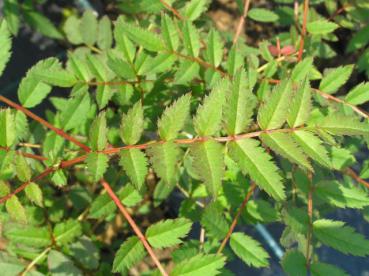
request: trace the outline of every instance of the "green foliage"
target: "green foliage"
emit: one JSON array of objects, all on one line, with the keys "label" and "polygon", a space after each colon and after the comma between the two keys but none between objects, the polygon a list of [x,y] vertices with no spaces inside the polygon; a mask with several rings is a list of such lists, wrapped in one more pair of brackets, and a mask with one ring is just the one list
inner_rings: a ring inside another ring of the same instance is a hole
[{"label": "green foliage", "polygon": [[321,219],[314,222],[313,226],[314,228],[314,234],[321,242],[346,254],[350,254],[356,256],[365,256],[369,255],[369,241],[364,238],[361,234],[355,233],[354,229],[348,226],[344,226],[344,222],[325,219]]},{"label": "green foliage", "polygon": [[146,176],[148,172],[147,164],[148,162],[146,157],[144,153],[137,149],[130,149],[128,150],[122,150],[120,154],[121,159],[120,160],[120,164],[127,174],[131,180],[133,184],[137,190],[141,190],[145,181]]},{"label": "green foliage", "polygon": [[142,244],[138,238],[133,236],[132,236],[125,241],[118,250],[114,259],[113,268],[113,272],[119,272],[123,273],[128,269],[130,268],[144,257],[146,253]]},{"label": "green foliage", "polygon": [[184,260],[175,267],[172,272],[171,275],[175,276],[190,275],[198,276],[206,274],[212,275],[216,275],[219,273],[219,269],[223,267],[225,262],[225,258],[221,256],[212,254],[206,255],[199,254],[189,259]]},{"label": "green foliage", "polygon": [[148,228],[146,232],[146,236],[150,244],[155,248],[161,248],[170,247],[181,243],[181,238],[183,238],[187,235],[191,228],[192,224],[188,219],[182,218],[178,218],[180,219],[162,221],[152,225]]},{"label": "green foliage", "polygon": [[14,127],[15,122],[14,121],[14,117],[10,109],[6,109],[4,110],[0,110],[0,129],[2,130],[0,136],[0,146],[7,147],[11,147],[16,137],[16,135]]},{"label": "green foliage", "polygon": [[268,260],[269,256],[267,252],[263,249],[259,243],[250,237],[242,233],[233,233],[230,239],[230,244],[231,248],[235,253],[238,256],[247,264],[256,267],[263,267],[268,266],[269,262]]},{"label": "green foliage", "polygon": [[275,164],[271,161],[271,157],[260,147],[260,143],[253,139],[245,139],[230,143],[230,153],[231,158],[235,160],[239,165],[242,170],[245,174],[249,174],[252,180],[263,189],[270,195],[277,200],[281,200],[285,199],[285,194],[281,176],[278,173],[278,169]]}]

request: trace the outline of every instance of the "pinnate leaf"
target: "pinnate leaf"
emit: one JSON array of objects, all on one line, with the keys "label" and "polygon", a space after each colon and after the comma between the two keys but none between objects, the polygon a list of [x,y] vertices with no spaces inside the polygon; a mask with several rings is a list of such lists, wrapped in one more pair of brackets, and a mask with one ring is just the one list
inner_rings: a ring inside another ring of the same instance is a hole
[{"label": "pinnate leaf", "polygon": [[346,116],[339,114],[332,114],[324,119],[322,122],[317,124],[318,127],[334,135],[365,135],[369,134],[369,124],[366,122],[361,122],[353,117]]},{"label": "pinnate leaf", "polygon": [[263,249],[259,242],[248,236],[242,233],[238,232],[231,235],[230,242],[230,246],[237,256],[241,258],[246,264],[256,267],[265,267],[269,265],[269,261],[268,260],[269,256],[267,252]]},{"label": "pinnate leaf", "polygon": [[196,276],[211,275],[215,275],[219,274],[219,270],[224,266],[225,262],[225,258],[220,255],[211,254],[207,255],[199,254],[191,258],[184,260],[177,265],[173,270],[171,274],[173,276]]},{"label": "pinnate leaf", "polygon": [[158,122],[158,129],[159,135],[162,139],[168,141],[177,138],[179,131],[183,128],[186,121],[189,116],[191,95],[187,94],[181,97],[170,106],[166,108],[163,114]]},{"label": "pinnate leaf", "polygon": [[107,155],[101,153],[94,152],[90,153],[89,153],[87,157],[85,162],[86,162],[88,170],[91,174],[93,178],[94,181],[99,181],[103,176],[108,166],[108,159]]},{"label": "pinnate leaf", "polygon": [[186,237],[190,230],[192,225],[191,221],[185,218],[179,218],[177,219],[168,219],[154,224],[149,227],[146,232],[146,236],[150,244],[155,248],[161,248],[170,247],[181,243],[181,238]]},{"label": "pinnate leaf", "polygon": [[140,139],[143,131],[144,125],[144,119],[143,108],[141,102],[137,102],[127,113],[122,116],[122,118],[120,130],[120,135],[124,143],[128,145],[133,145],[137,143]]},{"label": "pinnate leaf", "polygon": [[232,82],[231,91],[227,92],[226,99],[226,103],[224,108],[225,126],[226,124],[227,133],[230,135],[236,135],[242,133],[248,126],[250,124],[254,109],[257,103],[256,97],[252,94],[249,87],[247,86],[246,73],[244,70],[239,70],[236,74]]},{"label": "pinnate leaf", "polygon": [[146,176],[148,172],[147,163],[147,159],[144,153],[138,149],[128,149],[126,150],[122,150],[120,154],[121,158],[120,160],[120,164],[123,168],[129,177],[136,189],[140,191],[145,181]]},{"label": "pinnate leaf", "polygon": [[212,196],[216,198],[218,194],[221,187],[224,171],[223,146],[219,143],[213,140],[209,140],[204,142],[198,142],[193,144],[190,149],[190,152],[193,157],[193,167],[200,179],[204,182],[208,192]]},{"label": "pinnate leaf", "polygon": [[121,246],[117,252],[114,259],[113,266],[113,272],[120,272],[124,273],[127,269],[129,269],[141,260],[146,254],[146,252],[141,242],[137,237],[133,236],[129,238],[128,238]]},{"label": "pinnate leaf", "polygon": [[232,159],[237,162],[243,172],[250,175],[251,179],[259,186],[263,189],[270,195],[277,200],[284,200],[286,196],[284,190],[282,179],[278,172],[278,168],[271,160],[271,156],[265,152],[258,141],[253,139],[244,139],[229,143],[229,154]]},{"label": "pinnate leaf", "polygon": [[42,227],[36,228],[37,227],[26,226],[28,227],[16,228],[12,228],[8,231],[5,232],[5,236],[13,242],[15,243],[19,243],[23,245],[34,247],[44,247],[50,245],[51,241],[49,232],[47,228],[45,227],[40,228]]},{"label": "pinnate leaf", "polygon": [[318,20],[316,21],[315,21],[307,23],[307,31],[312,34],[315,35],[321,35],[328,34],[332,32],[338,28],[338,26],[336,23],[325,20]]},{"label": "pinnate leaf", "polygon": [[11,110],[12,109],[0,109],[0,131],[1,129],[0,136],[0,146],[7,147],[8,147],[12,146],[14,142],[16,137],[15,126],[14,116]]},{"label": "pinnate leaf", "polygon": [[335,93],[341,86],[345,84],[351,75],[354,67],[353,65],[348,65],[344,66],[340,66],[336,68],[329,70],[329,71],[323,78],[319,86],[319,89],[326,93],[331,94]]},{"label": "pinnate leaf", "polygon": [[290,103],[290,101],[285,99],[292,99],[292,89],[290,80],[284,80],[279,84],[278,84],[272,93],[268,99],[267,97],[265,104],[259,108],[258,117],[258,123],[262,129],[273,129],[280,128],[287,119]]},{"label": "pinnate leaf", "polygon": [[353,228],[349,226],[345,226],[345,223],[341,221],[336,221],[325,219],[321,219],[313,222],[314,236],[323,243],[345,254],[350,254],[356,256],[361,256],[363,257],[369,255],[369,241],[364,238],[361,234],[355,232]]},{"label": "pinnate leaf", "polygon": [[[221,126],[223,105],[225,100],[225,94],[227,90],[229,83],[225,80],[223,80],[214,87],[209,95],[205,97],[203,103],[197,110],[196,115],[194,119],[194,126],[197,133],[201,136],[210,136],[215,134],[219,130]],[[208,119],[211,118],[211,120]]]},{"label": "pinnate leaf", "polygon": [[107,126],[105,112],[101,112],[94,120],[91,125],[89,133],[89,138],[90,144],[92,149],[97,151],[102,150],[104,149],[107,143]]},{"label": "pinnate leaf", "polygon": [[6,209],[9,214],[11,218],[18,222],[25,223],[27,223],[27,218],[25,210],[23,206],[16,195],[13,195],[11,198],[6,201],[5,205]]},{"label": "pinnate leaf", "polygon": [[323,166],[327,167],[331,167],[331,162],[328,156],[328,153],[326,149],[322,144],[322,141],[316,136],[312,133],[304,130],[297,130],[299,131],[295,131],[291,134],[296,141],[299,146],[303,149],[304,153],[314,160],[316,161]]},{"label": "pinnate leaf", "polygon": [[150,147],[147,151],[152,163],[155,172],[169,188],[175,185],[177,181],[177,164],[179,156],[180,151],[177,145],[172,142],[166,142],[162,144],[156,144]]},{"label": "pinnate leaf", "polygon": [[118,23],[124,30],[124,34],[126,34],[129,39],[146,49],[150,51],[158,52],[159,51],[165,49],[163,42],[158,35],[142,28],[123,21],[123,18],[118,18]]},{"label": "pinnate leaf", "polygon": [[302,125],[306,123],[309,117],[312,105],[311,100],[311,89],[310,84],[308,79],[306,78],[301,84],[301,88],[297,90],[297,92],[291,104],[291,106],[287,120],[289,126],[292,127],[297,127]]},{"label": "pinnate leaf", "polygon": [[8,27],[7,21],[1,19],[0,24],[0,43],[1,47],[0,52],[0,76],[1,76],[5,68],[5,67],[9,60],[11,55],[11,49],[12,43]]}]

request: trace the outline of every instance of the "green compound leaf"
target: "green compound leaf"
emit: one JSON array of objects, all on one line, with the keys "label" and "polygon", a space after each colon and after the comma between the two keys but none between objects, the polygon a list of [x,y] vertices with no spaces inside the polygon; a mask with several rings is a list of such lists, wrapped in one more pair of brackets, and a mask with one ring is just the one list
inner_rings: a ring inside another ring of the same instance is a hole
[{"label": "green compound leaf", "polygon": [[157,52],[165,49],[163,42],[160,38],[159,36],[154,33],[137,26],[131,24],[126,22],[120,17],[117,22],[124,30],[124,34],[130,39],[137,44],[150,51]]},{"label": "green compound leaf", "polygon": [[161,18],[161,26],[163,39],[165,43],[171,51],[176,51],[179,45],[179,35],[174,23],[170,16],[166,15],[168,14],[163,14]]},{"label": "green compound leaf", "polygon": [[237,162],[240,167],[245,174],[249,174],[252,180],[270,195],[277,200],[284,200],[286,196],[284,190],[282,179],[278,172],[279,170],[277,166],[271,161],[271,156],[265,152],[258,141],[253,139],[245,139],[229,143],[229,154],[232,159]]},{"label": "green compound leaf", "polygon": [[307,170],[313,171],[312,167],[304,153],[297,145],[295,141],[289,133],[274,132],[269,134],[262,134],[261,137],[262,141],[275,152],[284,157],[293,163],[297,164],[302,168],[309,169]]},{"label": "green compound leaf", "polygon": [[317,124],[318,127],[334,135],[369,135],[369,124],[366,122],[361,122],[357,119],[353,117],[350,117],[339,114],[332,114],[324,119],[322,122]]},{"label": "green compound leaf", "polygon": [[107,155],[101,153],[94,152],[90,153],[89,153],[87,157],[85,163],[86,161],[88,171],[90,172],[95,182],[99,181],[103,176],[105,172],[107,169],[109,160]]},{"label": "green compound leaf", "polygon": [[163,114],[158,122],[158,128],[159,136],[164,140],[168,141],[177,138],[179,131],[183,128],[188,117],[189,117],[190,109],[191,94],[186,94],[178,99],[170,106],[166,108]]},{"label": "green compound leaf", "polygon": [[229,225],[225,218],[223,214],[223,210],[215,203],[210,203],[204,210],[201,217],[201,224],[204,228],[206,231],[207,235],[208,235],[218,240],[219,240],[223,239],[226,235],[229,229]]},{"label": "green compound leaf", "polygon": [[186,21],[182,24],[184,24],[183,29],[183,38],[184,46],[186,50],[188,55],[195,57],[199,56],[200,48],[200,39],[198,31],[192,23],[188,21]]},{"label": "green compound leaf", "polygon": [[27,227],[17,228],[13,228],[8,231],[5,232],[5,236],[13,242],[28,246],[35,247],[45,247],[51,244],[51,238],[48,230],[47,227],[39,227],[25,226]]},{"label": "green compound leaf", "polygon": [[361,83],[356,86],[351,90],[349,92],[346,96],[345,99],[348,103],[350,103],[354,105],[359,105],[369,101],[369,93],[367,93],[369,90],[369,82],[365,82]]},{"label": "green compound leaf", "polygon": [[78,127],[82,125],[86,121],[88,113],[91,107],[91,102],[89,94],[87,92],[87,87],[85,87],[86,93],[81,94],[71,98],[66,102],[66,108],[62,110],[60,117],[61,117],[61,124],[64,130],[67,131]]},{"label": "green compound leaf", "polygon": [[97,27],[98,32],[97,33],[97,44],[100,49],[105,50],[110,49],[112,45],[113,39],[112,31],[111,26],[111,22],[108,16],[104,15],[100,20]]},{"label": "green compound leaf", "polygon": [[306,264],[306,260],[304,255],[299,251],[295,250],[291,250],[291,251],[286,252],[281,262],[283,269],[286,273],[288,276],[303,275],[307,275]]},{"label": "green compound leaf", "polygon": [[269,265],[269,261],[268,260],[269,256],[267,252],[263,249],[260,243],[248,236],[242,233],[232,233],[230,240],[230,246],[234,253],[239,257],[247,264],[258,268],[261,267],[265,267]]},{"label": "green compound leaf", "polygon": [[251,93],[250,89],[247,84],[246,72],[243,70],[239,70],[236,74],[233,80],[232,85],[231,91],[228,92],[226,96],[226,103],[224,109],[225,124],[228,135],[236,135],[244,132],[251,122],[254,108],[256,107],[257,101],[255,96]]},{"label": "green compound leaf", "polygon": [[328,34],[334,31],[339,27],[336,23],[327,21],[328,20],[316,20],[318,21],[308,22],[306,27],[308,32],[314,35],[321,35]]},{"label": "green compound leaf", "polygon": [[218,194],[221,187],[224,170],[224,161],[223,157],[224,155],[223,150],[224,152],[223,146],[219,143],[212,140],[207,140],[209,141],[194,143],[190,149],[190,153],[193,157],[193,167],[200,179],[204,182],[208,192],[211,196],[215,198]]},{"label": "green compound leaf", "polygon": [[146,236],[150,244],[155,248],[161,248],[170,247],[178,244],[182,242],[181,239],[187,236],[187,235],[191,229],[192,223],[191,221],[185,218],[180,218],[176,219],[169,219],[161,221],[152,225],[148,228],[146,232]]},{"label": "green compound leaf", "polygon": [[18,222],[23,223],[27,223],[27,216],[25,210],[23,206],[19,200],[17,196],[13,195],[11,198],[6,201],[5,206],[5,207],[11,218]]},{"label": "green compound leaf", "polygon": [[260,22],[274,22],[278,21],[279,17],[277,14],[270,10],[269,10],[262,8],[251,8],[248,13],[248,17],[249,17],[254,20]]},{"label": "green compound leaf", "polygon": [[311,57],[307,57],[298,63],[296,65],[292,71],[291,76],[291,80],[294,82],[296,82],[304,80],[305,78],[309,79],[308,77],[310,72],[313,68],[313,58]]},{"label": "green compound leaf", "polygon": [[128,145],[133,145],[137,143],[140,139],[144,128],[144,119],[143,108],[141,102],[137,102],[126,114],[123,114],[121,124],[120,131],[120,135],[124,143]]},{"label": "green compound leaf", "polygon": [[219,270],[224,267],[225,263],[225,257],[219,255],[211,254],[207,255],[199,254],[189,259],[186,259],[176,265],[171,274],[171,276],[196,276],[211,275],[215,275],[219,274]]},{"label": "green compound leaf", "polygon": [[148,148],[147,152],[150,157],[151,162],[155,172],[169,188],[173,186],[177,183],[177,164],[180,152],[180,150],[178,146],[172,142],[167,142],[160,144],[155,144]]},{"label": "green compound leaf", "polygon": [[28,199],[33,202],[37,205],[41,207],[43,206],[43,196],[41,188],[35,183],[31,183],[25,188],[25,192]]},{"label": "green compound leaf", "polygon": [[97,35],[96,36],[98,29],[98,23],[97,18],[95,14],[92,10],[88,10],[83,13],[79,26],[79,29],[82,40],[82,42],[89,46],[91,46],[95,44]]},{"label": "green compound leaf", "polygon": [[340,66],[336,68],[329,70],[328,72],[323,78],[319,86],[319,89],[326,93],[331,94],[335,93],[338,89],[346,83],[351,75],[354,67],[354,65],[348,65],[344,66]]},{"label": "green compound leaf", "polygon": [[121,246],[117,252],[114,259],[112,272],[119,272],[123,273],[125,272],[140,261],[140,260],[144,258],[146,254],[146,252],[141,242],[137,237],[133,236],[129,238],[121,245]]},{"label": "green compound leaf", "polygon": [[197,19],[202,13],[206,11],[210,1],[206,0],[190,0],[192,1],[187,1],[185,8],[184,6],[184,10],[183,14],[185,18],[191,21],[193,21]]},{"label": "green compound leaf", "polygon": [[364,238],[361,234],[356,233],[352,227],[346,226],[344,222],[325,219],[320,219],[313,223],[314,236],[320,241],[324,244],[329,246],[345,254],[350,254],[356,256],[361,256],[363,257],[369,255],[369,241]]},{"label": "green compound leaf", "polygon": [[211,29],[207,39],[208,39],[208,43],[205,54],[207,61],[211,64],[216,67],[219,66],[222,60],[223,54],[223,48],[224,46],[220,36],[219,32],[214,29]]},{"label": "green compound leaf", "polygon": [[292,128],[300,126],[306,123],[310,115],[311,110],[312,106],[311,97],[311,89],[310,84],[308,79],[304,79],[306,80],[301,84],[302,88],[298,89],[294,98],[292,102],[287,120],[289,126]]},{"label": "green compound leaf", "polygon": [[53,233],[55,240],[58,245],[63,245],[67,244],[71,242],[82,234],[82,227],[79,221],[71,219],[67,220],[67,221],[56,224],[54,228]]},{"label": "green compound leaf", "polygon": [[257,119],[259,124],[262,129],[273,129],[280,128],[286,120],[287,118],[290,104],[290,100],[285,99],[292,99],[292,89],[290,80],[284,80],[279,84],[278,84],[270,96],[263,105],[259,108],[258,117]]},{"label": "green compound leaf", "polygon": [[0,131],[1,129],[0,136],[0,146],[5,147],[10,147],[12,146],[14,142],[16,137],[16,133],[14,116],[12,113],[11,109],[1,109],[0,112]]},{"label": "green compound leaf", "polygon": [[148,166],[147,168],[148,163],[147,159],[144,153],[138,149],[128,149],[126,150],[122,150],[120,154],[121,158],[120,160],[120,164],[127,174],[135,187],[139,191],[141,190],[145,181],[146,176],[148,172]]},{"label": "green compound leaf", "polygon": [[9,60],[11,56],[11,49],[12,43],[9,31],[7,21],[1,19],[0,24],[0,46],[1,44],[0,53],[0,76],[1,76],[5,68],[5,67]]},{"label": "green compound leaf", "polygon": [[[205,97],[201,106],[197,110],[196,116],[193,120],[194,126],[197,133],[201,136],[210,136],[214,134],[221,129],[222,113],[223,107],[225,100],[225,94],[227,91],[229,86],[227,80],[221,80],[213,89],[209,95]],[[211,120],[208,119],[211,118]]]},{"label": "green compound leaf", "polygon": [[105,112],[101,112],[95,119],[92,123],[90,128],[89,135],[89,140],[92,150],[104,150],[107,143],[107,126]]},{"label": "green compound leaf", "polygon": [[291,134],[296,141],[299,146],[303,149],[304,153],[317,162],[323,166],[327,167],[331,167],[331,162],[328,156],[328,153],[326,149],[322,144],[322,141],[316,136],[312,133],[307,131],[301,130],[297,130],[299,131],[295,131]]},{"label": "green compound leaf", "polygon": [[315,189],[315,193],[320,199],[340,208],[358,208],[360,209],[364,207],[369,205],[369,198],[366,193],[359,189],[354,186],[350,187],[346,187],[341,183],[337,181],[322,181],[317,184]]}]

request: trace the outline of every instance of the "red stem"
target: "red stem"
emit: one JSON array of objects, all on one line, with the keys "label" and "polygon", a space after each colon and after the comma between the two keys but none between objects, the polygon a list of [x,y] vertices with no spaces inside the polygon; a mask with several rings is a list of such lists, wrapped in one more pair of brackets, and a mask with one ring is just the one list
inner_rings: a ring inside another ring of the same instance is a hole
[{"label": "red stem", "polygon": [[226,236],[223,240],[217,252],[217,254],[220,254],[222,252],[226,245],[238,222],[238,220],[242,212],[252,195],[256,187],[255,183],[253,181],[252,183],[249,190],[244,199],[236,214],[228,231]]},{"label": "red stem", "polygon": [[243,2],[244,10],[243,8],[243,13],[240,19],[236,29],[236,32],[233,39],[233,44],[236,44],[238,40],[242,30],[243,25],[245,25],[246,19],[250,4],[251,0],[246,0]]},{"label": "red stem", "polygon": [[309,0],[304,0],[304,5],[303,22],[301,36],[300,42],[300,46],[298,54],[298,61],[301,61],[304,48],[304,42],[306,34],[306,29],[308,13],[309,5]]},{"label": "red stem", "polygon": [[[41,161],[43,161],[47,160],[47,158],[42,156],[36,155],[29,153],[27,153],[19,151],[15,151],[16,154],[21,155],[27,158],[33,159]],[[0,147],[0,150],[9,151],[10,149],[6,147]]]},{"label": "red stem", "polygon": [[0,95],[0,101],[1,101],[14,108],[22,112],[31,118],[40,123],[46,127],[52,130],[57,134],[67,140],[73,143],[81,148],[86,152],[90,152],[90,151],[89,147],[78,141],[78,140],[64,132],[64,131],[52,125],[45,120],[30,111],[22,106],[17,104],[14,102]]},{"label": "red stem", "polygon": [[103,179],[100,180],[100,181],[106,191],[111,198],[119,209],[122,214],[128,222],[137,236],[141,241],[149,254],[151,258],[160,271],[162,275],[168,276],[168,273],[165,271],[151,247],[147,241],[145,237],[135,222],[114,192],[109,184]]},{"label": "red stem", "polygon": [[178,19],[183,20],[183,18],[181,14],[178,12],[180,11],[178,11],[165,1],[164,0],[160,0],[160,1],[165,7],[166,8],[172,12]]}]

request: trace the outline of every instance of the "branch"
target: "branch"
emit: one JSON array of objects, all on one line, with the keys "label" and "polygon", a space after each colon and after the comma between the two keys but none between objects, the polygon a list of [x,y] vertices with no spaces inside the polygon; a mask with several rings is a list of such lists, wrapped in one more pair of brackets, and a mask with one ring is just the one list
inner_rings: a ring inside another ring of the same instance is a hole
[{"label": "branch", "polygon": [[25,182],[21,185],[15,190],[7,195],[1,198],[0,199],[0,204],[2,204],[13,196],[19,193],[25,189],[30,183],[35,182],[40,180],[59,169],[67,168],[79,163],[83,162],[87,157],[87,155],[83,155],[73,159],[65,161],[63,161],[58,165],[52,166],[47,168],[41,173],[32,179],[32,180]]},{"label": "branch", "polygon": [[73,143],[84,150],[84,151],[88,152],[90,151],[89,147],[78,141],[78,140],[64,132],[64,131],[52,125],[48,122],[30,111],[22,106],[17,104],[14,102],[0,95],[0,101],[1,101],[14,108],[20,111],[31,118],[40,123],[46,127],[54,131],[54,132],[62,137],[67,140]]},{"label": "branch", "polygon": [[309,0],[304,0],[304,7],[303,22],[301,36],[300,42],[300,46],[298,56],[298,61],[301,61],[304,48],[304,42],[306,34],[306,29],[307,21],[309,6]]},{"label": "branch", "polygon": [[236,32],[233,39],[233,44],[236,44],[238,40],[242,30],[242,26],[245,25],[246,21],[246,19],[250,4],[251,0],[244,0],[243,5],[244,6],[243,13],[241,17],[237,26]]},{"label": "branch", "polygon": [[[43,156],[37,155],[36,155],[29,153],[22,152],[17,150],[18,151],[15,151],[16,154],[21,155],[27,158],[33,159],[41,161],[43,161],[47,160],[47,158]],[[10,149],[6,147],[0,147],[0,150],[3,150],[8,152]]]},{"label": "branch", "polygon": [[139,238],[149,254],[151,258],[157,267],[160,271],[162,275],[167,276],[168,276],[167,272],[164,269],[160,263],[157,257],[150,246],[145,237],[133,219],[129,213],[123,205],[120,200],[116,195],[109,184],[103,179],[101,179],[100,182],[111,198],[119,209],[122,214],[128,222],[137,236]]},{"label": "branch", "polygon": [[357,174],[353,169],[349,168],[342,172],[351,177],[357,182],[363,185],[367,188],[369,189],[369,183],[363,179],[359,176]]},{"label": "branch", "polygon": [[174,8],[169,4],[165,1],[164,0],[160,0],[160,2],[164,5],[166,9],[170,10],[178,19],[183,20],[184,18],[182,16],[179,12],[179,11]]},{"label": "branch", "polygon": [[220,254],[222,252],[226,245],[238,222],[238,220],[243,210],[248,202],[254,191],[256,187],[255,183],[253,181],[249,189],[249,190],[244,199],[236,214],[228,231],[226,236],[223,240],[217,252],[217,254]]}]

